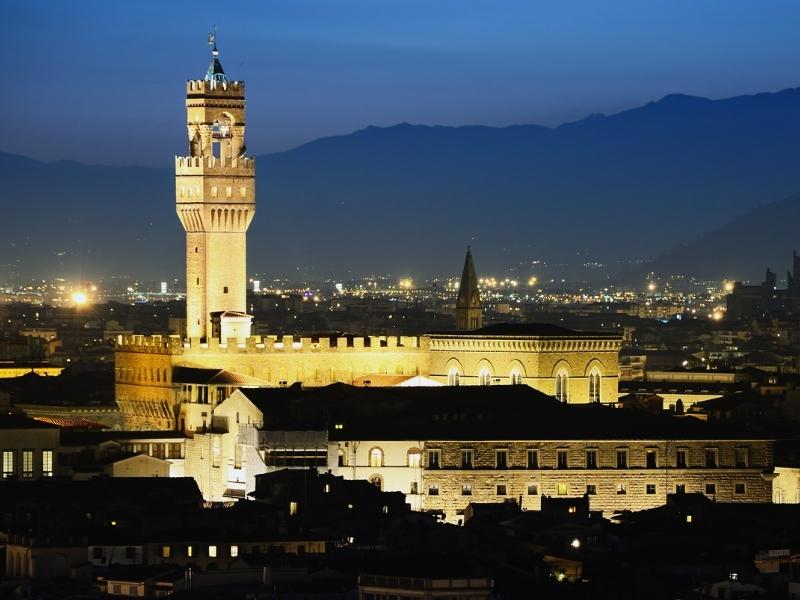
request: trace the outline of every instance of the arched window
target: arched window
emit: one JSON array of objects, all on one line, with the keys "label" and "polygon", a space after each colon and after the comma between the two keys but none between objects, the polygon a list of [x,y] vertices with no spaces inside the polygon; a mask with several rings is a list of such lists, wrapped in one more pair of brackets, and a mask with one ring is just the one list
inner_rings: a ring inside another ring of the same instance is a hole
[{"label": "arched window", "polygon": [[456,367],[451,367],[448,373],[448,385],[453,386],[458,386],[460,383],[460,373]]},{"label": "arched window", "polygon": [[490,370],[486,367],[480,368],[478,379],[479,377],[479,385],[487,386],[491,385],[491,378],[492,378]]},{"label": "arched window", "polygon": [[421,451],[417,448],[412,448],[408,450],[407,457],[407,463],[409,467],[415,468],[420,467],[421,463]]},{"label": "arched window", "polygon": [[569,385],[569,378],[567,373],[565,370],[561,370],[556,374],[555,381],[555,397],[562,402],[568,402],[569,398],[569,393],[568,389]]},{"label": "arched window", "polygon": [[382,448],[375,447],[370,450],[369,457],[369,463],[371,467],[383,467],[384,459],[384,454]]},{"label": "arched window", "polygon": [[383,489],[383,483],[382,478],[378,475],[376,474],[369,477],[369,482],[376,487],[381,490]]},{"label": "arched window", "polygon": [[589,387],[589,402],[601,402],[601,376],[599,370],[596,368],[590,372],[588,381]]},{"label": "arched window", "polygon": [[511,371],[510,378],[510,385],[522,385],[522,373],[516,368]]}]

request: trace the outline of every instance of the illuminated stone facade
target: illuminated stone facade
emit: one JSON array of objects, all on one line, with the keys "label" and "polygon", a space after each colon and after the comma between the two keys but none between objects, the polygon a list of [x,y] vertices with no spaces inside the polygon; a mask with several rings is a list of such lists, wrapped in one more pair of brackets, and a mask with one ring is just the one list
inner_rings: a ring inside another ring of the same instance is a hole
[{"label": "illuminated stone facade", "polygon": [[[443,511],[450,522],[460,521],[468,503],[502,502],[505,498],[520,501],[524,510],[540,510],[542,495],[557,497],[575,497],[589,494],[590,508],[609,515],[624,510],[643,510],[665,504],[667,494],[683,491],[702,493],[721,502],[771,502],[773,475],[765,472],[772,469],[772,443],[764,440],[542,440],[493,442],[481,441],[430,441],[426,443],[422,507],[426,510]],[[472,456],[471,466],[464,463],[464,456]],[[438,467],[430,468],[431,453]],[[499,460],[506,466],[498,469]]]},{"label": "illuminated stone facade", "polygon": [[251,336],[246,301],[246,232],[255,212],[255,167],[253,159],[245,157],[245,87],[242,81],[228,81],[214,48],[210,67],[204,79],[186,82],[187,123],[190,155],[175,158],[177,214],[186,232],[186,337],[119,335],[115,354],[116,399],[123,414],[126,429],[176,429],[191,431],[207,428],[212,410],[238,385],[221,391],[221,386],[178,380],[175,368],[218,369],[254,379],[249,385],[286,386],[298,382],[306,386],[322,386],[337,382],[349,383],[375,375],[426,376],[441,384],[460,385],[528,384],[565,402],[614,402],[617,397],[618,355],[622,337],[612,334],[584,334],[549,326],[493,326],[482,328],[481,304],[471,252],[466,256],[462,286],[456,308],[460,331],[413,337],[331,337]]},{"label": "illuminated stone facade", "polygon": [[255,160],[245,156],[245,84],[240,81],[228,81],[222,69],[215,46],[212,61],[205,79],[188,81],[186,85],[187,125],[190,155],[175,158],[176,191],[176,212],[186,232],[186,259],[187,337],[247,338],[250,332],[250,321],[246,314],[246,232],[255,212]]},{"label": "illuminated stone facade", "polygon": [[[251,336],[243,343],[223,343],[215,338],[203,343],[198,339],[183,341],[179,337],[141,336],[120,336],[115,357],[116,396],[128,429],[172,429],[179,428],[183,402],[182,387],[172,381],[173,368],[181,366],[223,369],[262,380],[265,386],[286,386],[298,382],[311,388],[338,382],[351,383],[358,378],[376,374],[423,375],[446,385],[490,385],[516,383],[529,385],[549,395],[562,394],[561,399],[569,403],[614,402],[617,398],[619,336],[612,334],[586,334],[533,325],[489,327],[471,332],[436,333],[418,337],[306,337],[301,339]],[[209,410],[218,402],[213,394],[206,394]],[[198,402],[196,393],[189,401]]]}]

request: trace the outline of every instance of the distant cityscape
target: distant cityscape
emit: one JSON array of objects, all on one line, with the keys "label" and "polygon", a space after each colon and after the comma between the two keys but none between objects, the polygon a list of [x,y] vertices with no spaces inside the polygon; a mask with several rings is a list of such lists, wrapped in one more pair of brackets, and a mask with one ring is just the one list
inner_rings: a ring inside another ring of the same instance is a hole
[{"label": "distant cityscape", "polygon": [[[185,83],[186,151],[174,159],[174,239],[159,239],[182,249],[185,273],[151,281],[128,277],[35,279],[23,264],[29,241],[4,260],[0,297],[0,599],[194,598],[252,600],[494,600],[542,598],[706,599],[800,599],[800,258],[785,239],[795,240],[796,221],[786,218],[791,235],[736,236],[741,218],[653,259],[633,259],[654,238],[674,243],[658,219],[626,220],[641,204],[657,204],[662,185],[645,174],[658,162],[671,182],[674,163],[697,164],[689,151],[667,156],[648,138],[643,157],[620,142],[617,163],[636,158],[646,187],[612,173],[633,200],[627,208],[599,203],[572,223],[541,219],[553,242],[569,247],[582,229],[631,252],[628,260],[604,261],[578,256],[577,265],[538,259],[501,269],[482,267],[485,247],[497,265],[497,246],[454,225],[443,236],[424,231],[426,215],[392,205],[389,185],[372,228],[388,240],[382,221],[414,219],[418,235],[380,245],[390,256],[383,274],[321,279],[300,266],[294,277],[276,278],[247,259],[264,236],[250,229],[263,202],[261,159],[247,153],[246,84],[223,68],[215,25],[208,35],[209,67]],[[568,187],[593,167],[568,160],[576,147],[592,156],[608,118],[598,115],[564,128],[503,128],[527,151],[546,140],[536,166],[553,160]],[[699,251],[724,239],[745,245],[772,236],[786,263],[764,265],[760,281],[701,275],[727,269]],[[170,272],[150,216],[116,226],[95,206],[98,233],[133,235],[137,243],[113,242],[117,273],[153,259],[153,272]],[[774,97],[717,102],[673,95],[637,110],[634,128],[623,125],[620,141],[652,116],[684,111],[704,127],[716,113],[796,96],[782,93]],[[90,182],[124,193],[137,193],[141,169],[76,168],[55,163],[73,191]],[[395,272],[397,253],[459,257],[439,279],[410,272]],[[511,240],[527,219],[508,209],[502,221],[484,204],[472,217],[487,233]],[[491,144],[497,131],[465,126],[448,143],[464,134],[503,171],[516,159]],[[357,248],[364,259],[376,245],[359,239],[360,225],[336,226],[310,201],[302,207]],[[321,171],[369,180],[371,171],[339,165],[340,138]],[[467,185],[460,194],[442,196],[446,210],[469,213]],[[382,131],[357,131],[359,152],[382,146]],[[298,181],[318,176],[279,160],[269,166]],[[699,227],[701,218],[664,203],[662,214]],[[523,198],[538,211],[563,202],[554,188],[547,200]],[[12,158],[14,176],[27,177],[41,166]],[[421,160],[448,174],[445,157],[435,150]],[[709,139],[727,149],[728,124]],[[496,195],[503,200],[521,191],[517,181]],[[460,236],[482,245],[449,246]],[[529,178],[527,161],[511,170]],[[390,134],[407,135],[415,126],[403,125]],[[50,180],[31,175],[31,188]],[[331,205],[340,219],[345,200]],[[771,205],[754,217],[769,220]],[[276,224],[296,234],[298,224]],[[680,201],[696,202],[691,189]]]}]

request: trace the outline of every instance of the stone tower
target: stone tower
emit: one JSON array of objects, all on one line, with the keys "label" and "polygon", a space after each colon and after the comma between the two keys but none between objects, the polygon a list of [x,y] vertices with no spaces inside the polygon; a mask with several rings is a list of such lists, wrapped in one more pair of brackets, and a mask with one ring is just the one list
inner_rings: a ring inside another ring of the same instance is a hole
[{"label": "stone tower", "polygon": [[246,232],[255,212],[255,160],[245,156],[245,82],[228,80],[221,65],[215,39],[212,35],[209,42],[212,46],[212,60],[204,79],[187,81],[186,97],[189,155],[175,158],[177,214],[186,232],[186,305],[187,338],[245,338],[250,336],[251,317],[246,314]]},{"label": "stone tower", "polygon": [[474,264],[470,248],[468,247],[461,279],[457,301],[455,314],[456,318],[456,328],[459,330],[472,330],[482,328],[482,305],[478,288],[478,282]]}]

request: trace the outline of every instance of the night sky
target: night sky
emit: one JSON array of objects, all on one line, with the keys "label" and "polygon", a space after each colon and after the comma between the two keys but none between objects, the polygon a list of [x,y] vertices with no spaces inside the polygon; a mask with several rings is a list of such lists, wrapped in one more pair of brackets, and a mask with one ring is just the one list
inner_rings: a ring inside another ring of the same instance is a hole
[{"label": "night sky", "polygon": [[208,63],[207,32],[217,23],[222,62],[229,76],[248,83],[248,149],[253,154],[287,149],[322,136],[347,133],[371,125],[387,126],[401,122],[448,125],[538,123],[552,126],[596,112],[615,112],[677,91],[715,98],[795,87],[800,79],[800,4],[796,0],[763,2],[730,0],[574,2],[435,0],[289,0],[256,2],[60,0],[46,1],[2,0],[3,134],[0,150],[46,160],[71,159],[90,163],[170,166],[172,154],[184,152],[183,80],[203,75]]}]

